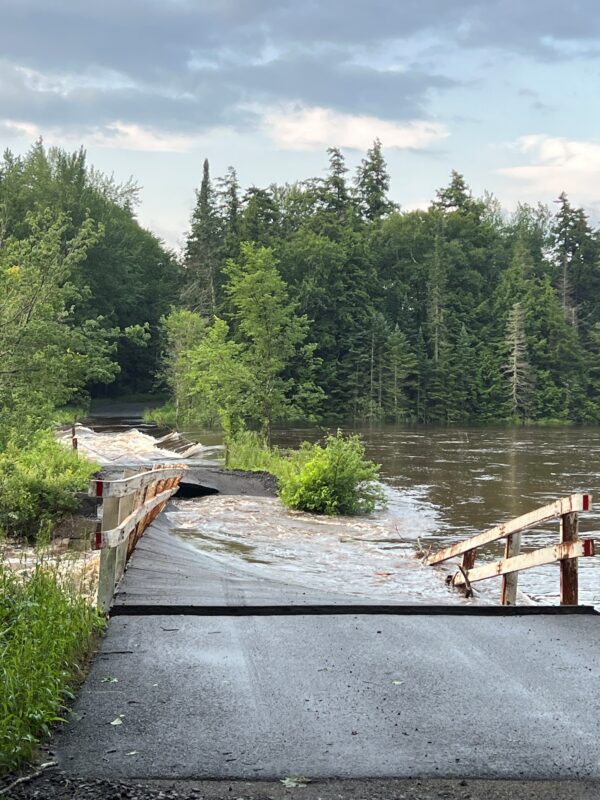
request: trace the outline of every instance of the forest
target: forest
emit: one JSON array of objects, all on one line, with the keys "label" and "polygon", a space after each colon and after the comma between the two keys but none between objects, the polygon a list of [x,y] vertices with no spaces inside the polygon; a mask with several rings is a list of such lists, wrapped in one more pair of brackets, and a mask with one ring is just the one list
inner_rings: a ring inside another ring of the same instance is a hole
[{"label": "forest", "polygon": [[10,420],[41,419],[52,408],[93,396],[170,391],[178,421],[267,428],[278,421],[347,419],[416,423],[597,423],[600,419],[600,237],[583,211],[561,193],[553,207],[523,205],[507,214],[492,195],[475,198],[462,175],[454,171],[426,210],[404,211],[389,199],[390,178],[380,142],[376,140],[351,177],[340,149],[330,148],[325,175],[289,185],[241,188],[234,168],[215,180],[205,160],[183,252],[175,254],[136,220],[139,191],[133,181],[121,185],[88,165],[84,150],[71,153],[36,142],[22,158],[6,151],[0,166],[0,350],[2,357],[0,428],[13,427]]}]

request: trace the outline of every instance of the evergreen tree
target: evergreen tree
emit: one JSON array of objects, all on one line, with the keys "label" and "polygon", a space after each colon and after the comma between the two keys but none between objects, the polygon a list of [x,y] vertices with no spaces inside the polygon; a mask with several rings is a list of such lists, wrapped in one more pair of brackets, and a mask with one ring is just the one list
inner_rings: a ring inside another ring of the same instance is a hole
[{"label": "evergreen tree", "polygon": [[266,246],[270,245],[277,237],[279,217],[277,207],[273,197],[272,189],[262,189],[253,186],[248,189],[244,196],[241,226],[241,241],[247,241]]},{"label": "evergreen tree", "polygon": [[371,221],[379,220],[391,211],[394,207],[393,203],[389,200],[387,194],[390,184],[390,178],[382,151],[382,146],[380,140],[376,139],[358,168],[355,181],[356,187],[356,194],[359,205],[366,220]]},{"label": "evergreen tree", "polygon": [[510,402],[510,414],[516,418],[525,419],[529,410],[532,385],[531,370],[528,357],[528,347],[525,329],[525,316],[523,307],[521,303],[515,302],[509,312],[506,331],[506,343],[507,359],[504,369],[509,384]]},{"label": "evergreen tree", "polygon": [[184,262],[186,280],[181,296],[188,308],[197,311],[211,318],[217,313],[220,301],[220,273],[221,241],[214,195],[210,178],[209,161],[205,158],[203,166],[203,175],[200,188],[196,193],[196,204],[192,215],[190,229],[186,243]]},{"label": "evergreen tree", "polygon": [[329,157],[329,173],[325,182],[326,194],[326,207],[340,216],[344,215],[348,209],[350,198],[346,182],[345,176],[348,171],[346,166],[344,157],[338,148],[332,147],[327,150]]},{"label": "evergreen tree", "polygon": [[[553,229],[554,241],[554,259],[557,276],[556,283],[563,312],[568,323],[574,327],[578,327],[580,312],[584,309],[584,325],[589,325],[588,308],[589,293],[600,288],[599,276],[596,267],[597,251],[585,213],[581,208],[576,209],[572,207],[564,191],[558,199],[559,208],[555,217]],[[594,308],[591,316],[596,317],[598,311]]]},{"label": "evergreen tree", "polygon": [[229,167],[224,178],[219,179],[217,197],[221,236],[223,245],[222,251],[225,258],[235,258],[239,255],[241,215],[240,189],[236,171],[233,167]]}]

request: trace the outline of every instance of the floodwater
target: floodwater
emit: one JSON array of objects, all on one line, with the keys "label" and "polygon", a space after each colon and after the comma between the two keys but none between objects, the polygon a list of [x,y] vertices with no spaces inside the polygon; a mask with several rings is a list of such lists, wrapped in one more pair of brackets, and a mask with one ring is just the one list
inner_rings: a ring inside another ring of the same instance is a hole
[{"label": "floodwater", "polygon": [[[175,533],[221,563],[303,586],[349,593],[365,599],[393,602],[394,597],[404,602],[466,602],[457,591],[446,589],[444,576],[455,570],[447,564],[435,569],[423,567],[416,555],[422,551],[448,545],[568,494],[579,492],[595,494],[598,501],[590,513],[580,515],[580,534],[591,535],[600,542],[600,428],[450,428],[389,426],[343,427],[362,434],[368,456],[381,465],[381,476],[388,498],[388,509],[364,518],[327,518],[287,511],[277,500],[266,498],[209,497],[177,502],[170,519]],[[555,564],[520,573],[519,589],[536,603],[558,603],[559,567]],[[600,556],[580,559],[580,602],[600,606]],[[524,551],[558,542],[559,521],[535,529],[523,538]],[[303,439],[314,440],[323,435],[323,430],[290,428],[275,433],[275,443],[285,447],[297,446]],[[476,602],[498,602],[499,578],[475,584]],[[219,436],[212,431],[184,431],[184,440],[210,447],[219,444]],[[503,555],[503,543],[494,544],[478,553],[478,563]]]}]

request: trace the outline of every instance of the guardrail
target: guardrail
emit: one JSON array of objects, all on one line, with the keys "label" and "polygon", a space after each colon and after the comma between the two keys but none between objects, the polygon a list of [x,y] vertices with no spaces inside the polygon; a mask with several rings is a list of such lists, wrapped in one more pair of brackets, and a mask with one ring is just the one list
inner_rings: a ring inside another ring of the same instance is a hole
[{"label": "guardrail", "polygon": [[95,479],[90,482],[89,495],[103,499],[102,518],[97,529],[95,539],[95,549],[101,550],[97,605],[103,612],[107,612],[110,607],[116,588],[124,573],[127,561],[146,528],[162,510],[169,499],[177,490],[187,467],[180,465],[168,466],[158,466],[140,473],[130,473],[119,479]]},{"label": "guardrail", "polygon": [[[458,556],[463,557],[457,573],[449,577],[448,582],[454,586],[465,586],[466,596],[471,596],[473,583],[493,577],[502,576],[501,605],[516,605],[519,571],[556,562],[560,562],[560,605],[578,605],[578,558],[595,555],[595,544],[593,539],[578,539],[578,513],[590,511],[591,505],[591,496],[586,494],[575,494],[556,501],[491,529],[429,555],[424,560],[430,567]],[[521,554],[521,532],[560,518],[560,541],[556,544]],[[478,567],[474,567],[478,548],[504,538],[506,539],[504,558]]]}]

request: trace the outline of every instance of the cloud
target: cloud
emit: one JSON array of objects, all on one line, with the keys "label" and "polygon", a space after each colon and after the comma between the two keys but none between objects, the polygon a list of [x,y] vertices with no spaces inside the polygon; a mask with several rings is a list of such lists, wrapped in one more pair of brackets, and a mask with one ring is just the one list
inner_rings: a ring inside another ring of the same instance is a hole
[{"label": "cloud", "polygon": [[79,146],[84,138],[87,146],[93,145],[101,148],[125,150],[140,152],[188,152],[198,145],[198,138],[173,132],[157,131],[137,125],[127,124],[117,121],[98,129],[77,129],[64,131],[53,127],[41,127],[31,123],[12,120],[0,121],[0,130],[10,139],[24,138],[29,142],[41,137],[49,145],[62,145]]},{"label": "cloud", "polygon": [[[429,119],[431,96],[462,85],[445,74],[448,61],[437,54],[439,70],[424,61],[443,44],[446,54],[464,59],[465,49],[499,48],[548,60],[595,57],[600,39],[600,19],[596,0],[578,0],[565,12],[564,0],[442,0],[349,2],[345,0],[137,0],[106,0],[101,4],[68,0],[2,0],[0,35],[0,119],[56,130],[98,132],[119,147],[139,140],[146,148],[187,147],[184,140],[174,141],[173,136],[192,137],[217,128],[250,133],[261,128],[262,116],[253,108],[287,108],[296,103],[305,108],[302,120],[305,133],[316,126],[315,108],[357,120],[364,129],[366,119],[387,121],[386,135],[392,142],[441,138],[437,124]],[[292,141],[293,133],[284,131],[279,138]],[[422,48],[423,41],[432,46],[428,56]],[[283,130],[286,122],[275,116]]]},{"label": "cloud", "polygon": [[423,149],[448,136],[447,128],[439,123],[416,120],[403,123],[394,122],[371,116],[340,113],[328,108],[300,106],[296,105],[281,109],[266,111],[264,118],[264,127],[267,134],[280,148],[294,150],[318,150],[331,146],[363,150],[371,146],[375,138],[380,138],[384,147],[392,149]]},{"label": "cloud", "polygon": [[500,169],[499,173],[526,184],[528,189],[536,192],[557,194],[563,190],[576,193],[584,199],[596,199],[598,195],[598,181],[600,177],[600,141],[577,140],[538,134],[521,137],[516,144],[517,149],[522,153],[531,157],[534,163]]}]

